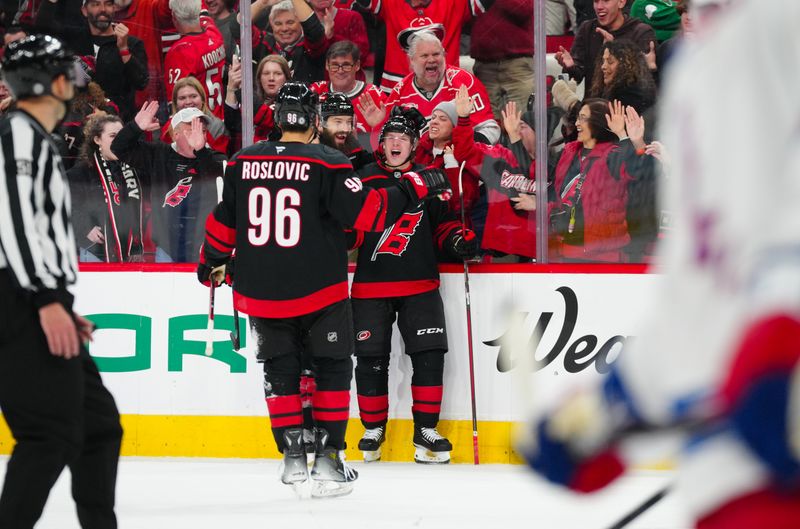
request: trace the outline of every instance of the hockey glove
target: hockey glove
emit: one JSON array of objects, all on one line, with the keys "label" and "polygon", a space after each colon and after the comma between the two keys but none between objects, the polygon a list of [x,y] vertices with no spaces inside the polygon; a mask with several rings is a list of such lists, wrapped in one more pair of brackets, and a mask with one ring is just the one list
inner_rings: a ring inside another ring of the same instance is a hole
[{"label": "hockey glove", "polygon": [[580,492],[592,492],[605,486],[624,472],[624,464],[617,454],[611,441],[618,425],[612,418],[607,394],[596,390],[580,392],[572,396],[544,420],[534,425],[532,440],[522,445],[520,451],[533,469],[550,481]]},{"label": "hockey glove", "polygon": [[416,172],[408,172],[402,175],[401,184],[412,200],[420,200],[438,197],[442,200],[448,200],[452,194],[450,183],[444,171],[432,168]]},{"label": "hockey glove", "polygon": [[479,247],[479,242],[475,232],[467,228],[458,230],[451,235],[449,249],[451,254],[455,257],[462,260],[468,260],[473,258],[477,255]]},{"label": "hockey glove", "polygon": [[199,282],[206,286],[210,286],[210,281],[212,277],[214,278],[216,285],[220,285],[226,278],[225,269],[225,264],[213,267],[205,263],[198,263],[197,270],[197,275]]}]

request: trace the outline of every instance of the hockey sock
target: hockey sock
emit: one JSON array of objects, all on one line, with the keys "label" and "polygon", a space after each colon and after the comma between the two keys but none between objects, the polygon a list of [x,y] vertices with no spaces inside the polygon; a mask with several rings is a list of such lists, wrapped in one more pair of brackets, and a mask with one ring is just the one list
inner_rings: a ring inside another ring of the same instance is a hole
[{"label": "hockey sock", "polygon": [[289,428],[302,427],[303,419],[299,382],[300,364],[296,354],[286,354],[268,359],[264,362],[264,385],[265,397],[270,418],[272,432],[278,448],[282,454],[284,447],[283,431]]},{"label": "hockey sock", "polygon": [[314,426],[312,410],[312,401],[314,393],[316,389],[316,381],[313,371],[307,370],[303,370],[300,379],[300,388],[301,402],[303,414],[303,427],[306,429],[312,430]]},{"label": "hockey sock", "polygon": [[316,358],[316,390],[313,396],[313,418],[317,427],[326,430],[329,435],[327,446],[333,447],[339,450],[345,449],[345,433],[349,417],[350,389],[353,367],[352,360],[349,356],[344,358]]},{"label": "hockey sock", "polygon": [[445,350],[431,350],[411,354],[413,372],[411,384],[412,398],[412,413],[415,425],[432,428],[437,426],[439,419],[443,390],[443,371]]},{"label": "hockey sock", "polygon": [[364,356],[358,357],[355,372],[359,410],[362,423],[368,430],[386,425],[388,418],[388,383],[389,355],[385,356]]}]

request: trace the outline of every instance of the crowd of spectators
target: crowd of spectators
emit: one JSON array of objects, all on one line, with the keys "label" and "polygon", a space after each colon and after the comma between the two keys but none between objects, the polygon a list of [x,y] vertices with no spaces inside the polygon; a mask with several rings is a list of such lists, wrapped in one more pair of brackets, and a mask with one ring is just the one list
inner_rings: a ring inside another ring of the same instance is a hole
[{"label": "crowd of spectators", "polygon": [[[415,163],[445,168],[454,187],[450,208],[464,211],[466,222],[480,235],[483,262],[529,262],[536,259],[536,137],[548,141],[547,188],[549,261],[554,262],[647,262],[654,242],[668,232],[668,213],[659,211],[655,197],[658,178],[668,172],[668,154],[655,135],[659,85],[674,53],[697,32],[699,17],[722,8],[727,0],[547,0],[545,23],[551,55],[561,68],[557,79],[551,77],[546,132],[535,131],[532,108],[534,80],[533,0],[254,0],[251,5],[252,64],[242,64],[241,19],[238,2],[227,0],[25,0],[1,13],[5,44],[33,31],[57,34],[75,51],[81,74],[89,78],[59,131],[76,204],[79,251],[84,261],[196,261],[206,215],[214,205],[225,160],[242,146],[242,106],[252,105],[256,142],[281,137],[271,114],[277,93],[288,80],[305,82],[324,99],[332,96],[319,131],[354,160],[370,160],[381,128],[395,108],[416,108],[426,120],[421,139],[412,147]],[[253,100],[243,101],[243,68],[253,68]],[[0,112],[14,102],[0,86]],[[328,119],[345,107],[353,119]]]}]

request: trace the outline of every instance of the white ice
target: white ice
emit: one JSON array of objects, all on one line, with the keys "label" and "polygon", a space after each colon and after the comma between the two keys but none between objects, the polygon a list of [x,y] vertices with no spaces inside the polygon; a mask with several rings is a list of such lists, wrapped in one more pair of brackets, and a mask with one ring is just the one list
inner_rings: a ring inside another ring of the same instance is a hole
[{"label": "white ice", "polygon": [[[120,529],[238,529],[263,528],[354,529],[437,528],[469,529],[520,528],[553,529],[602,529],[609,526],[649,496],[671,481],[673,473],[665,471],[636,471],[599,494],[578,497],[554,488],[536,478],[521,466],[501,465],[453,465],[425,466],[412,463],[351,463],[361,474],[351,495],[339,498],[298,500],[288,487],[278,481],[278,460],[123,458],[120,464],[117,492],[117,511]],[[51,494],[42,518],[36,529],[79,529],[69,490],[70,475],[67,470],[59,480]],[[692,525],[673,496],[669,495],[627,527],[634,529],[689,529]],[[5,473],[5,457],[0,462],[0,481]]]}]

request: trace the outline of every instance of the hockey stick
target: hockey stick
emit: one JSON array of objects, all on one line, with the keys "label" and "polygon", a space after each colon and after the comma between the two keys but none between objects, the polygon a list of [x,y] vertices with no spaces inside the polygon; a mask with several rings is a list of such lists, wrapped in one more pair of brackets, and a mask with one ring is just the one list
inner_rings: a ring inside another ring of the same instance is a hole
[{"label": "hockey stick", "polygon": [[[476,398],[474,368],[474,358],[471,307],[469,276],[469,267],[467,259],[463,259],[465,292],[466,320],[467,324],[470,386],[473,435],[473,444],[474,464],[479,465],[479,450],[477,420]],[[466,236],[466,220],[463,191],[463,173],[466,162],[462,162],[459,171],[458,185],[461,214],[462,236]]]},{"label": "hockey stick", "polygon": [[233,307],[234,329],[230,334],[230,338],[232,343],[233,350],[237,352],[240,348],[240,335],[239,316],[238,311],[235,304],[235,295],[233,292],[233,283],[231,283],[232,297]]},{"label": "hockey stick", "polygon": [[209,305],[207,335],[205,350],[205,355],[210,357],[213,353],[213,349],[214,313],[215,293],[216,281],[214,277],[211,276],[209,286]]},{"label": "hockey stick", "polygon": [[668,484],[657,491],[628,513],[612,525],[607,528],[609,529],[622,529],[656,504],[670,492],[672,485]]}]

